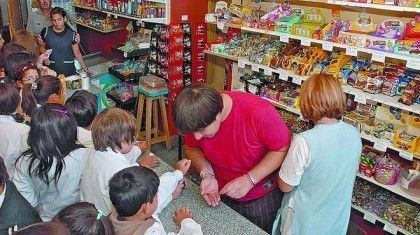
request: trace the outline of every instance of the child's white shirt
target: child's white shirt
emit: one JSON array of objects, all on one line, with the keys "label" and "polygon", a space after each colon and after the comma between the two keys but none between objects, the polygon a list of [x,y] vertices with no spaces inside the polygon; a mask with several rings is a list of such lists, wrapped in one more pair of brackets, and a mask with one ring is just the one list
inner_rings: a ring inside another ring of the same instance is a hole
[{"label": "child's white shirt", "polygon": [[93,203],[97,209],[102,211],[106,215],[110,214],[112,207],[109,195],[109,187],[108,182],[114,174],[121,170],[131,166],[138,166],[137,159],[141,155],[141,150],[135,145],[129,154],[124,155],[109,148],[105,151],[96,151],[93,155],[87,162],[85,170],[82,179],[80,194],[81,200]]},{"label": "child's white shirt", "polygon": [[86,129],[82,127],[77,127],[77,142],[81,144],[87,148],[94,148],[94,146],[91,131]]},{"label": "child's white shirt", "polygon": [[[49,186],[37,176],[29,176],[29,168],[30,158],[25,156],[25,157],[20,158],[16,165],[16,170],[13,180],[18,190],[33,207],[38,211],[40,216],[43,221],[50,221],[60,210],[69,205],[80,201],[80,183],[86,162],[91,156],[93,152],[92,149],[84,148],[80,148],[71,152],[68,156],[64,157],[64,165],[60,177],[56,184],[53,180]],[[50,180],[53,176],[56,165],[56,161],[55,160],[48,174]]]},{"label": "child's white shirt", "polygon": [[28,125],[21,123],[16,122],[12,116],[6,115],[0,115],[0,155],[3,159],[10,179],[14,174],[15,163],[17,159],[25,150],[29,149],[27,142],[28,135],[30,128]]},{"label": "child's white shirt", "polygon": [[[310,165],[311,161],[311,157],[310,150],[309,146],[304,138],[300,134],[295,134],[291,142],[290,147],[286,156],[279,171],[279,177],[286,183],[292,186],[298,186],[300,183],[303,174],[306,168]],[[292,196],[289,201],[287,214],[285,218],[282,219],[282,223],[280,228],[281,234],[287,235],[292,234],[292,223],[294,214],[293,210],[294,206],[294,201]]]}]

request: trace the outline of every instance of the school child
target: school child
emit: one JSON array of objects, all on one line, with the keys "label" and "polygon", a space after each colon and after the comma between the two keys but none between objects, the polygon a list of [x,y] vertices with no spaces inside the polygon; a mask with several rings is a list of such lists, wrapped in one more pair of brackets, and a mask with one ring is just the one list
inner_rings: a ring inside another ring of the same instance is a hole
[{"label": "school child", "polygon": [[81,200],[93,203],[99,210],[103,211],[106,216],[111,212],[112,205],[109,198],[108,185],[108,180],[117,172],[122,169],[132,166],[137,166],[142,163],[138,158],[141,153],[140,148],[133,148],[135,145],[135,120],[133,115],[124,110],[117,108],[108,108],[96,116],[92,124],[91,128],[94,146],[95,150],[95,154],[88,160],[85,171],[82,178],[81,189]]},{"label": "school child", "polygon": [[30,65],[24,65],[19,68],[19,70],[16,75],[17,75],[15,79],[16,81],[17,86],[21,89],[26,85],[30,83],[32,83],[39,78],[40,75],[38,70],[35,66],[28,64]]},{"label": "school child", "polygon": [[28,149],[27,140],[28,134],[30,127],[24,124],[17,122],[12,116],[12,115],[20,104],[21,98],[17,87],[14,81],[6,77],[0,78],[0,148],[0,154],[4,160],[8,174],[12,178],[14,174],[14,163],[21,153]]},{"label": "school child", "polygon": [[47,103],[55,103],[63,105],[65,97],[63,88],[60,79],[56,77],[47,75],[48,76],[42,76],[37,79],[32,83],[27,84],[23,87],[22,94],[22,104],[21,104],[23,112],[27,114],[28,116],[32,116],[32,114],[36,108]]},{"label": "school child", "polygon": [[28,138],[28,143],[30,150],[24,152],[21,157],[17,160],[16,165],[15,175],[13,180],[21,194],[30,202],[33,207],[37,209],[43,221],[49,221],[63,208],[80,200],[80,182],[86,161],[89,157],[92,151],[80,145],[76,144],[77,132],[77,125],[74,117],[61,104],[45,104],[34,111]]},{"label": "school child", "polygon": [[114,230],[111,221],[99,211],[95,207],[92,203],[84,202],[79,202],[66,207],[62,210],[54,217],[52,221],[60,223],[66,227],[70,231],[72,235],[114,235]]},{"label": "school child", "polygon": [[[78,125],[77,130],[77,136],[78,142],[88,148],[94,148],[92,137],[91,129],[91,125],[93,121],[97,114],[98,109],[97,106],[97,96],[85,90],[76,91],[76,92],[66,100],[65,105],[69,112],[71,112],[76,119]],[[156,166],[160,163],[156,156],[152,155],[143,157],[139,160],[139,164],[143,166],[151,168]],[[142,148],[142,143],[138,141],[138,145],[134,146],[132,150],[127,154],[129,155],[139,153],[139,149],[144,152],[144,148]]]},{"label": "school child", "polygon": [[304,118],[314,122],[314,128],[294,136],[288,153],[280,169],[278,182],[281,190],[286,193],[283,198],[282,205],[278,212],[277,218],[274,224],[272,233],[285,235],[292,234],[306,235],[313,234],[333,234],[342,235],[346,234],[350,216],[352,192],[361,153],[361,138],[356,128],[340,120],[346,106],[346,98],[339,81],[330,74],[316,74],[305,81],[301,88],[300,109]]},{"label": "school child", "polygon": [[[159,178],[156,173],[147,168],[136,166],[126,168],[116,173],[109,182],[109,189],[110,197],[115,209],[109,217],[113,224],[116,235],[129,235],[166,234],[164,227],[158,217],[158,213],[172,200],[172,193],[183,176],[188,170],[190,164],[189,160],[185,159],[177,163],[175,172],[168,172],[164,174]],[[201,226],[193,220],[191,212],[187,209],[183,208],[175,212],[174,220],[180,227],[179,234],[202,234]]]},{"label": "school child", "polygon": [[23,196],[19,192],[16,188],[14,184],[9,180],[7,171],[2,158],[0,156],[0,223],[0,235],[7,235],[9,230],[13,230],[15,227],[22,228],[31,224],[36,223],[41,221],[41,220],[37,212]]}]

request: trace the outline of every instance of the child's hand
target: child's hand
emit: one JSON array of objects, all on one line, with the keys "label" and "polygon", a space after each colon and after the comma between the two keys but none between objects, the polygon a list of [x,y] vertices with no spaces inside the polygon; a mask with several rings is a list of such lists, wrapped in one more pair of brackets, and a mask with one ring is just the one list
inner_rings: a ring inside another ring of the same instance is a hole
[{"label": "child's hand", "polygon": [[173,200],[179,197],[181,193],[182,189],[183,189],[187,186],[186,185],[185,181],[180,181],[182,182],[179,182],[172,194],[172,198]]},{"label": "child's hand", "polygon": [[174,221],[177,225],[177,226],[181,226],[180,225],[182,221],[183,220],[187,218],[192,218],[192,213],[189,209],[184,207],[185,208],[178,209],[175,213],[173,217]]},{"label": "child's hand", "polygon": [[143,157],[138,160],[139,165],[145,167],[150,168],[150,169],[159,165],[160,163],[159,159],[154,155],[149,155],[144,157]]},{"label": "child's hand", "polygon": [[179,170],[185,175],[188,171],[188,170],[191,165],[191,160],[187,159],[185,159],[178,161],[176,164],[175,169]]},{"label": "child's hand", "polygon": [[143,153],[146,149],[147,147],[146,141],[138,141],[134,144],[136,144],[136,146],[138,146]]}]

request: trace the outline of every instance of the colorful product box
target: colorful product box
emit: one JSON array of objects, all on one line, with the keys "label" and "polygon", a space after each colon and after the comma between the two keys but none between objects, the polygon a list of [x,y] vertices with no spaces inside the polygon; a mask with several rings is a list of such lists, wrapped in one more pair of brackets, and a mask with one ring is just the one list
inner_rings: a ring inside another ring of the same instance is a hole
[{"label": "colorful product box", "polygon": [[366,45],[366,41],[367,35],[350,32],[341,32],[339,33],[338,42],[345,45],[346,45],[358,47],[363,47]]},{"label": "colorful product box", "polygon": [[366,48],[383,51],[390,52],[392,52],[396,41],[395,39],[384,38],[370,35],[366,35],[365,41],[365,45],[364,47]]}]

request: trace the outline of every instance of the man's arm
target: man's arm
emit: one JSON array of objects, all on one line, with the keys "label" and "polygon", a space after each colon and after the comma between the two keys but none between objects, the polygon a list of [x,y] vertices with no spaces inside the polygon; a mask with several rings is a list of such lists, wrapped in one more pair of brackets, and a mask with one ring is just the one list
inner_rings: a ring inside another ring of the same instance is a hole
[{"label": "man's arm", "polygon": [[246,195],[253,186],[270,174],[278,169],[281,165],[286,155],[289,145],[277,151],[271,151],[267,152],[263,158],[253,169],[248,172],[248,176],[246,175],[241,176],[233,180],[227,184],[225,186],[220,192],[220,194],[225,194],[230,197],[236,199],[241,198]]},{"label": "man's arm", "polygon": [[201,172],[205,173],[209,173],[214,175],[214,172],[212,166],[204,156],[203,152],[198,148],[189,148],[188,146],[184,145],[186,157],[191,160],[192,165],[191,165],[193,170],[198,174],[202,173]]}]

